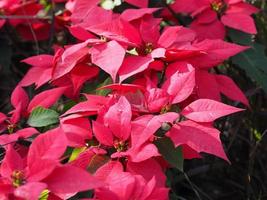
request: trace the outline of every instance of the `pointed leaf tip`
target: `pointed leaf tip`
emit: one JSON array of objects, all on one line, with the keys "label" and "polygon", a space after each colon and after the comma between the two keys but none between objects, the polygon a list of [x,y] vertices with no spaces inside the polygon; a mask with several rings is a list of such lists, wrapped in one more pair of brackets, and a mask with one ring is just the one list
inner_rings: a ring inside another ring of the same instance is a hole
[{"label": "pointed leaf tip", "polygon": [[237,108],[209,99],[200,99],[195,101],[183,109],[182,113],[181,114],[185,116],[187,118],[197,122],[212,122],[217,119],[224,116],[234,113],[239,112],[245,110],[243,109]]}]

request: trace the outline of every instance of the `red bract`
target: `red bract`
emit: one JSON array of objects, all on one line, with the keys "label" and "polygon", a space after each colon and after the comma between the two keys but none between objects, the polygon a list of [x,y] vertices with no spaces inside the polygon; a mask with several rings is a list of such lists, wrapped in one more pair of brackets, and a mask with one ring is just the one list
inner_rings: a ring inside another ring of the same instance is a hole
[{"label": "red bract", "polygon": [[126,0],[126,2],[138,7],[147,7],[148,5],[148,0],[141,1],[137,0]]},{"label": "red bract", "polygon": [[83,116],[85,116],[96,115],[101,108],[105,105],[108,104],[111,99],[109,97],[105,97],[96,95],[86,95],[86,97],[88,100],[77,104],[70,109],[62,115],[65,116],[71,114],[79,114]]},{"label": "red bract", "polygon": [[114,41],[110,41],[110,42],[94,46],[91,50],[92,59],[92,63],[96,64],[98,66],[103,70],[107,72],[112,78],[115,83],[116,81],[116,76],[122,63],[123,62],[126,51],[125,50],[118,42]]},{"label": "red bract", "polygon": [[220,133],[218,130],[207,125],[204,125],[188,120],[179,123],[173,127],[167,135],[171,138],[175,145],[176,146],[183,145],[185,144],[193,150],[198,153],[203,152],[212,154],[217,156],[228,161],[228,160],[227,156],[226,156],[221,143],[219,135]]},{"label": "red bract", "polygon": [[107,11],[97,6],[97,5],[99,2],[99,0],[92,0],[89,2],[85,0],[76,0],[75,2],[74,0],[74,5],[72,11],[71,20],[73,24],[74,25],[78,27],[87,27],[109,21],[110,19],[111,21],[112,13],[111,11]]},{"label": "red bract", "polygon": [[180,116],[176,113],[170,112],[168,113],[156,116],[150,115],[144,115],[138,118],[132,122],[131,142],[129,150],[118,154],[120,156],[128,156],[132,162],[140,162],[159,155],[158,149],[156,147],[153,143],[155,139],[154,135],[159,128],[160,128],[163,123],[168,123],[173,124],[179,117]]},{"label": "red bract", "polygon": [[205,53],[206,54],[201,54],[187,59],[192,65],[201,68],[207,68],[215,66],[221,63],[225,60],[230,58],[230,57],[235,55],[249,48],[250,47],[246,47],[222,41],[223,40],[210,40],[208,39],[194,44],[193,46],[198,49]]},{"label": "red bract", "polygon": [[[10,0],[8,1],[4,1],[0,5],[1,13],[7,16],[7,20],[11,26],[15,27],[16,29],[22,37],[23,39],[28,40],[36,40],[34,39],[42,40],[47,39],[49,36],[49,29],[50,25],[47,23],[45,23],[40,20],[33,20],[33,19],[37,14],[43,8],[42,5],[33,1],[16,1]],[[33,17],[32,19],[24,19],[17,18],[16,19],[16,16],[20,16]],[[4,20],[1,20],[0,25],[4,25]],[[10,20],[9,18],[8,20],[8,16],[11,16]],[[15,17],[14,19],[13,17],[12,19],[12,15],[15,16]],[[28,28],[30,24],[31,28]]]},{"label": "red bract", "polygon": [[[212,39],[218,39],[216,38],[223,39],[225,36],[225,30],[224,26],[226,26],[252,34],[256,34],[257,32],[253,19],[250,15],[259,11],[258,9],[254,7],[249,4],[242,1],[243,0],[236,1],[228,0],[224,1],[220,0],[201,0],[195,3],[199,6],[194,11],[192,15],[195,19],[190,27],[198,33],[198,38],[201,39],[209,38]],[[209,29],[209,31],[205,30]]]},{"label": "red bract", "polygon": [[188,107],[185,107],[181,113],[183,115],[187,118],[193,120],[197,122],[212,122],[217,119],[223,116],[233,113],[242,111],[242,109],[237,108],[220,103],[212,100],[206,99],[200,99],[196,101],[195,101],[187,106]]},{"label": "red bract", "polygon": [[38,88],[46,83],[51,80],[52,76],[53,56],[44,54],[44,55],[33,56],[23,60],[21,61],[23,62],[32,66],[32,67],[23,78],[20,82],[20,85],[24,87],[33,84],[35,84],[36,88]]},{"label": "red bract", "polygon": [[22,115],[26,115],[27,113],[27,107],[29,103],[29,98],[27,94],[22,87],[18,86],[17,86],[13,92],[11,96],[11,103],[14,108],[13,112],[12,110],[11,113],[12,115],[10,120],[11,124],[16,124],[19,120]]},{"label": "red bract", "polygon": [[91,127],[89,120],[80,116],[80,115],[74,116],[76,115],[71,115],[68,117],[66,117],[61,120],[61,124],[62,132],[63,130],[66,135],[67,140],[68,138],[68,145],[74,147],[81,147],[85,146],[87,141],[88,141],[92,138],[92,134]]},{"label": "red bract", "polygon": [[[99,120],[93,123],[93,128],[95,135],[99,142],[109,146],[115,146],[115,148],[121,148],[115,143],[123,143],[127,141],[130,135],[131,131],[131,124],[130,124],[132,116],[131,107],[130,103],[129,103],[125,97],[120,97],[120,99],[114,105],[110,106],[108,110],[104,109],[103,112],[101,112],[99,116]],[[103,122],[103,125],[99,124]]]},{"label": "red bract", "polygon": [[89,39],[84,42],[75,45],[69,46],[63,52],[63,49],[59,49],[56,56],[55,56],[53,72],[53,79],[55,80],[60,78],[69,73],[80,61],[85,59],[89,52],[88,47],[86,46],[91,45],[98,44],[103,42],[103,41],[96,39]]},{"label": "red bract", "polygon": [[93,131],[94,135],[100,143],[106,146],[115,148],[117,152],[111,156],[114,157],[122,157],[127,156],[131,160],[135,162],[139,162],[147,159],[154,156],[158,156],[158,152],[155,145],[150,142],[154,141],[153,135],[160,128],[162,123],[167,122],[172,123],[178,118],[178,114],[174,113],[168,113],[161,115],[157,116],[149,115],[145,115],[131,122],[132,115],[131,110],[131,106],[125,97],[120,97],[117,103],[111,106],[108,110],[104,109],[104,112],[99,113],[99,119],[93,123]]},{"label": "red bract", "polygon": [[1,166],[1,178],[3,187],[10,188],[7,190],[1,191],[1,196],[13,194],[17,197],[25,199],[38,200],[43,190],[47,189],[53,193],[59,195],[65,195],[71,193],[75,193],[79,191],[91,189],[102,185],[101,182],[96,179],[82,169],[70,165],[62,166],[60,165],[59,160],[63,154],[67,146],[66,140],[64,135],[60,129],[55,129],[37,137],[32,144],[28,152],[27,157],[21,157],[11,145],[9,145],[6,151],[6,155]]},{"label": "red bract", "polygon": [[[65,6],[67,10],[55,18],[56,26],[70,22],[68,29],[73,36],[73,43],[60,47],[57,43],[54,55],[43,54],[30,57],[21,61],[32,66],[13,91],[10,99],[13,109],[6,115],[0,112],[0,144],[5,150],[5,156],[0,167],[0,199],[24,199],[35,200],[48,192],[48,199],[61,199],[78,198],[77,192],[92,190],[92,200],[135,200],[167,200],[169,191],[166,187],[166,177],[164,173],[168,167],[177,167],[177,156],[187,159],[201,158],[200,153],[212,154],[229,162],[220,139],[220,131],[213,127],[213,122],[220,118],[244,110],[220,102],[222,94],[231,99],[249,106],[247,98],[231,78],[222,73],[228,69],[227,59],[249,48],[222,40],[225,36],[225,25],[255,35],[256,29],[250,15],[257,12],[255,8],[240,0],[219,1],[215,0],[177,0],[167,8],[148,8],[148,1],[124,0],[132,8],[121,11],[125,6],[118,7],[115,11],[102,9],[104,1],[92,0],[68,0]],[[6,14],[21,13],[24,6],[28,14],[34,15],[43,8],[37,3],[28,1],[27,6],[19,1],[2,1],[0,6]],[[179,19],[169,16],[174,12],[192,15],[193,21],[187,28]],[[8,21],[26,38],[30,39],[25,27],[25,20]],[[48,24],[39,20],[31,23],[34,30],[43,30]],[[46,32],[41,31],[37,39],[45,38]],[[30,92],[34,88],[25,88],[34,85],[38,92]],[[0,27],[7,22],[0,20]],[[53,3],[61,3],[66,1],[57,0]]]},{"label": "red bract", "polygon": [[[60,15],[55,16],[54,22],[52,24],[51,21],[50,16],[46,13],[49,8],[49,4],[45,5],[45,2],[38,2],[30,0],[20,1],[22,0],[3,0],[0,4],[1,15],[4,15],[4,20],[0,19],[0,29],[5,23],[8,27],[10,25],[14,27],[19,34],[23,39],[28,41],[45,40],[49,39],[51,29],[54,29],[56,31],[62,30],[62,29],[69,20],[68,18],[67,11],[64,12]],[[53,2],[53,4],[59,3],[61,2]]]},{"label": "red bract", "polygon": [[1,132],[5,131],[7,128],[9,132],[12,133],[17,126],[17,124],[20,120],[22,116],[27,116],[27,107],[29,103],[29,98],[27,94],[24,90],[19,84],[14,90],[11,95],[11,99],[10,100],[12,105],[14,109],[11,111],[9,113],[10,116],[6,116],[5,114],[1,113],[1,118],[0,122],[1,126]]},{"label": "red bract", "polygon": [[[118,162],[110,162],[106,164],[106,165],[102,167],[96,172],[96,176],[107,183],[107,186],[96,190],[95,199],[113,199],[115,200],[122,199],[120,200],[133,199],[147,200],[152,199],[168,199],[168,189],[163,185],[157,185],[157,182],[162,173],[161,169],[155,161],[152,160],[141,163],[138,165],[133,164],[132,169],[133,173],[125,172],[124,173],[122,165]],[[140,174],[140,173],[134,174],[135,169],[138,173],[138,167],[142,168],[146,166],[146,164],[152,164],[156,165],[153,167],[158,175],[150,177],[148,173],[144,173]],[[128,167],[131,168],[131,164],[129,163]]]},{"label": "red bract", "polygon": [[62,88],[56,88],[48,90],[45,91],[35,96],[30,102],[27,109],[29,113],[35,108],[39,106],[41,106],[45,108],[49,108],[51,106],[59,99],[66,89],[65,87],[60,87]]},{"label": "red bract", "polygon": [[221,101],[220,93],[223,94],[229,98],[243,103],[244,105],[249,106],[249,104],[247,98],[234,82],[231,78],[223,75],[217,75],[209,73],[207,70],[197,70],[196,81],[197,86],[198,84],[197,93],[199,97],[200,98],[207,98],[212,99],[217,101]]},{"label": "red bract", "polygon": [[[27,139],[27,138],[32,136],[39,133],[38,132],[36,129],[32,128],[24,128],[26,129],[22,129],[14,133],[10,134],[6,134],[0,135],[0,145],[3,146],[13,143],[14,143],[21,139]],[[7,127],[9,128],[9,131],[11,131],[11,127]]]}]

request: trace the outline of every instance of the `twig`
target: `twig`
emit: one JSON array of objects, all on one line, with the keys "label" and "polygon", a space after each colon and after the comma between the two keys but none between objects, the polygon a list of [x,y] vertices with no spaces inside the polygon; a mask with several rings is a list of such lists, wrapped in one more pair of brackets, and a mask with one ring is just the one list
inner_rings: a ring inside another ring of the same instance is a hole
[{"label": "twig", "polygon": [[51,53],[52,46],[53,44],[55,29],[55,4],[56,3],[52,2],[52,6],[51,8],[52,14],[51,23],[51,27],[49,33],[49,38],[48,49],[48,53]]},{"label": "twig", "polygon": [[267,128],[262,134],[261,139],[257,141],[255,146],[250,153],[249,157],[250,155],[250,159],[251,158],[254,160],[257,149],[260,144],[260,142],[261,142],[263,137],[267,134]]},{"label": "twig", "polygon": [[44,17],[36,15],[33,16],[29,15],[0,15],[0,19],[19,19],[34,20],[50,20],[54,17],[50,16],[46,16]]},{"label": "twig", "polygon": [[234,135],[233,133],[229,143],[227,147],[227,151],[228,153],[233,144],[237,136],[241,126],[242,122],[242,120],[239,120],[238,123],[234,129]]},{"label": "twig", "polygon": [[195,188],[195,186],[191,181],[188,176],[184,171],[183,174],[185,178],[192,188],[192,189],[194,192],[196,196],[199,200],[202,200],[199,194],[199,193]]},{"label": "twig", "polygon": [[[36,48],[36,52],[38,56],[40,54],[39,49],[39,44],[35,33],[33,29],[29,19],[27,19],[27,23],[29,27],[33,37],[35,44]],[[26,12],[23,6],[23,10],[22,8],[24,14],[26,15]],[[23,0],[23,3],[25,3],[25,0]]]}]

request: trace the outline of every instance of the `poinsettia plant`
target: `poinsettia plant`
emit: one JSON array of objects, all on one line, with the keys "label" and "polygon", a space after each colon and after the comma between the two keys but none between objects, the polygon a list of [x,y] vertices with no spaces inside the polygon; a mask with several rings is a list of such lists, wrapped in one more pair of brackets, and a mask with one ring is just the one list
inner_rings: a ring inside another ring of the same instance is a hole
[{"label": "poinsettia plant", "polygon": [[[0,113],[0,144],[4,149],[5,154],[0,166],[0,199],[25,199],[30,200],[79,198],[101,200],[124,200],[133,199],[144,200],[169,199],[169,189],[166,184],[165,170],[172,167],[183,171],[183,159],[201,159],[204,153],[211,154],[230,163],[220,139],[220,131],[214,127],[214,122],[219,118],[242,111],[250,107],[247,98],[235,82],[228,76],[220,71],[221,66],[226,65],[229,58],[250,49],[250,45],[235,44],[227,32],[228,27],[252,34],[257,33],[252,14],[259,12],[257,8],[241,0],[189,0],[177,0],[173,2],[159,1],[151,7],[148,0],[102,1],[97,0],[41,1],[23,1],[5,0],[0,3],[1,15],[0,26],[13,26],[24,39],[43,40],[58,32],[48,30],[60,30],[69,31],[74,42],[63,45],[53,44],[54,54],[41,54],[26,58],[21,61],[29,66],[29,70],[13,90],[10,101],[13,108],[8,114]],[[241,108],[228,105],[222,102],[221,95],[243,104]],[[46,19],[50,12],[55,14],[56,4],[64,4],[63,9],[51,19]],[[25,17],[22,19],[16,19],[17,14]],[[185,16],[191,19],[185,22]]]}]

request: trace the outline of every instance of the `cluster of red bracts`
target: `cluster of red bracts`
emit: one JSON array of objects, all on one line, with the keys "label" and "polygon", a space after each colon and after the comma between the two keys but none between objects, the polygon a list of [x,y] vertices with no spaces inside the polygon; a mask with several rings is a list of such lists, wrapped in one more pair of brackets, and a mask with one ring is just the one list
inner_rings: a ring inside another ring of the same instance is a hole
[{"label": "cluster of red bracts", "polygon": [[[189,4],[183,0],[178,0],[171,6],[174,11],[192,14],[194,20],[189,29],[180,25],[161,28],[162,18],[155,18],[153,13],[160,11],[162,16],[169,16],[169,10],[160,8],[147,8],[147,1],[130,0],[126,2],[142,8],[125,10],[121,15],[101,8],[98,0],[73,0],[70,32],[80,42],[56,49],[55,55],[40,55],[31,57],[21,61],[32,66],[13,92],[11,98],[11,103],[14,108],[8,115],[1,114],[0,118],[1,128],[0,143],[5,149],[5,155],[0,168],[0,199],[23,199],[36,200],[48,193],[47,199],[67,199],[82,191],[93,190],[93,199],[98,200],[147,200],[168,199],[169,190],[166,186],[166,178],[164,172],[170,166],[163,158],[154,142],[164,137],[170,138],[175,147],[181,146],[184,159],[200,158],[202,152],[214,155],[228,161],[220,140],[220,132],[213,127],[213,122],[218,118],[243,110],[220,102],[222,94],[235,101],[242,102],[245,106],[249,106],[247,99],[230,77],[213,73],[212,69],[234,55],[249,48],[223,41],[225,33],[222,24],[251,33],[256,33],[250,14],[254,13],[258,10],[240,0],[217,1],[197,0]],[[59,124],[42,131],[33,127],[26,127],[23,123],[37,107],[50,108],[53,106],[61,114]],[[99,83],[98,78],[101,74],[107,76],[111,84],[102,85],[89,93],[80,93],[85,84]],[[37,89],[50,85],[50,89],[44,90],[30,99],[25,89],[34,84]],[[59,108],[65,104],[59,101],[62,96],[77,103],[67,110]],[[67,148],[79,152],[74,159],[66,157]],[[28,148],[17,141],[34,138]],[[102,160],[101,165],[92,166],[96,158]],[[107,92],[104,96],[99,94],[101,90]],[[247,20],[248,26],[243,24],[243,18]],[[221,31],[217,35],[213,31]],[[163,134],[158,135],[159,129]]]},{"label": "cluster of red bracts", "polygon": [[36,0],[1,0],[0,5],[0,30],[6,24],[13,27],[21,38],[26,41],[41,41],[49,39],[49,37],[52,37],[50,33],[52,29],[56,31],[62,30],[69,20],[70,11],[72,8],[72,1],[70,1],[66,4],[66,8],[62,13],[58,13],[54,17],[48,14],[49,10],[47,8],[55,7],[56,4],[61,4],[66,2],[66,0],[51,0],[53,1],[45,0],[40,1]]}]

